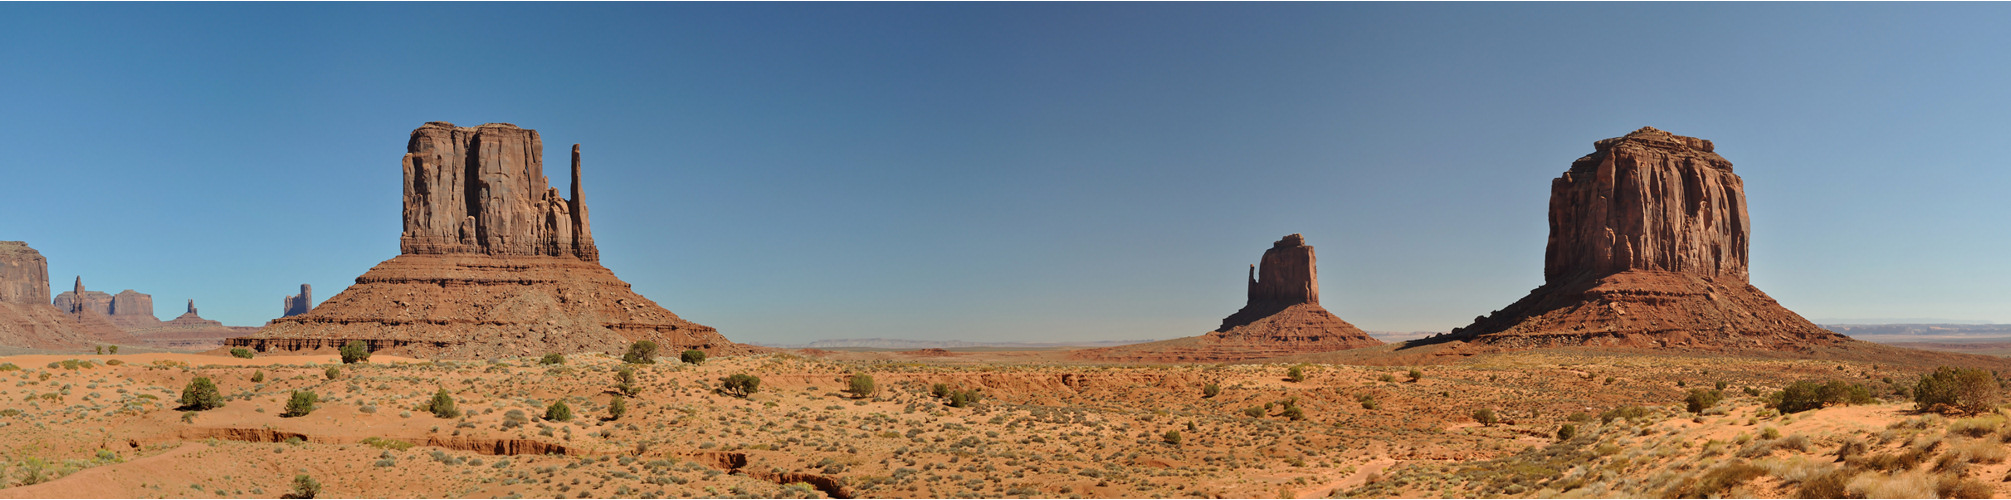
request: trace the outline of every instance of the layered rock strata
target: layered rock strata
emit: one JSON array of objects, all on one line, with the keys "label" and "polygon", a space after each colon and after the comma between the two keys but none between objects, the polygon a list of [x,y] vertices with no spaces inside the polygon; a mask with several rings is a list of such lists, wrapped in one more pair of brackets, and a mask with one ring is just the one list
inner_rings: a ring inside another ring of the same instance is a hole
[{"label": "layered rock strata", "polygon": [[[541,168],[542,144],[536,132],[504,123],[468,128],[434,121],[413,131],[404,159],[404,224],[400,255],[375,266],[346,289],[304,313],[276,319],[254,335],[227,340],[227,346],[269,351],[331,350],[353,340],[362,340],[373,350],[418,357],[487,358],[593,351],[619,353],[636,340],[652,340],[668,353],[694,348],[717,354],[750,350],[723,337],[714,329],[685,320],[640,295],[599,263],[582,194],[578,146],[573,147],[571,199],[562,198],[547,183]],[[305,286],[300,303],[288,299],[289,310],[308,301]]]},{"label": "layered rock strata", "polygon": [[1712,348],[1799,349],[1810,345],[1843,342],[1847,338],[1821,328],[1785,308],[1748,283],[1749,222],[1742,181],[1708,140],[1679,136],[1647,126],[1622,137],[1594,142],[1595,152],[1575,161],[1567,172],[1553,181],[1544,285],[1508,307],[1454,331],[1450,338],[1521,347],[1580,345],[1670,346]]},{"label": "layered rock strata", "polygon": [[101,316],[121,329],[129,331],[156,326],[162,322],[154,315],[151,295],[128,289],[115,294],[86,290],[79,275],[72,291],[67,291],[55,297],[52,303],[57,309],[79,314],[92,314]]},{"label": "layered rock strata", "polygon": [[[57,308],[51,301],[46,258],[22,241],[0,241],[0,346],[58,349],[84,347],[96,344],[138,344],[137,340],[126,334],[102,315],[89,312],[75,312]],[[108,308],[110,301],[108,295],[106,301]]]},{"label": "layered rock strata", "polygon": [[1224,319],[1219,329],[1204,335],[1156,342],[1078,351],[1073,356],[1079,359],[1123,361],[1174,362],[1220,362],[1267,358],[1295,354],[1336,351],[1383,344],[1320,306],[1315,253],[1300,234],[1291,234],[1276,242],[1251,269],[1247,284],[1246,306]]}]

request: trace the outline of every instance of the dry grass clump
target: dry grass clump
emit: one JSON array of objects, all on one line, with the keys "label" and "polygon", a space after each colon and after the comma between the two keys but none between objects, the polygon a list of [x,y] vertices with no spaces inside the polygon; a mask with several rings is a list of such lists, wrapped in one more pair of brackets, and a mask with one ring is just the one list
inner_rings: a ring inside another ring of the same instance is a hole
[{"label": "dry grass clump", "polygon": [[1681,481],[1663,493],[1664,498],[1712,498],[1722,496],[1725,492],[1759,477],[1766,476],[1769,472],[1768,468],[1740,460],[1725,464],[1706,472],[1693,481]]},{"label": "dry grass clump", "polygon": [[1884,473],[1873,472],[1859,475],[1849,480],[1845,488],[1849,496],[1859,498],[1934,498],[1937,494],[1936,489],[1937,481],[1933,475],[1923,472],[1901,472],[1889,475]]}]

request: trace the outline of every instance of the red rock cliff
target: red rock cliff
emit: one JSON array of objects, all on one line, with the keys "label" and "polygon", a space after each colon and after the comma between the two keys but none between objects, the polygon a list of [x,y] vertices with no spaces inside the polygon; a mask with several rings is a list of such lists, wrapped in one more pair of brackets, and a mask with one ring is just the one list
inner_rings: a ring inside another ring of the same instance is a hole
[{"label": "red rock cliff", "polygon": [[1551,236],[1546,251],[1545,282],[1556,283],[1601,276],[1628,270],[1672,271],[1746,281],[1750,227],[1741,179],[1733,173],[1732,164],[1714,152],[1711,141],[1672,134],[1646,126],[1625,136],[1595,142],[1595,152],[1575,161],[1567,172],[1553,181],[1550,217]]},{"label": "red rock cliff", "polygon": [[50,292],[50,282],[47,272],[47,261],[40,253],[21,241],[0,241],[0,302],[24,304],[49,304],[51,299]]},{"label": "red rock cliff", "polygon": [[403,160],[404,182],[404,230],[400,240],[402,254],[455,254],[468,253],[521,256],[568,256],[596,262],[599,254],[592,240],[580,184],[578,146],[573,149],[571,200],[564,199],[550,185],[542,170],[542,143],[536,131],[505,124],[486,124],[476,127],[455,127],[452,123],[430,122],[413,131]]}]

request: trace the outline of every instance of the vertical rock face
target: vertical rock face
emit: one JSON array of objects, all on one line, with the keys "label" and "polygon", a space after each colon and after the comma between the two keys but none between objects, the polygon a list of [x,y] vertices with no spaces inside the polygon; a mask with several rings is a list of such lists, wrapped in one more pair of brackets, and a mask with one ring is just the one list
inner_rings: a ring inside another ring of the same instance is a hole
[{"label": "vertical rock face", "polygon": [[1596,141],[1593,153],[1579,159],[1552,185],[1544,284],[1516,303],[1454,331],[1452,337],[1513,346],[1602,345],[1649,347],[1799,349],[1847,340],[1789,311],[1748,282],[1749,221],[1742,181],[1732,170],[1732,164],[1714,152],[1711,141],[1675,135],[1648,126],[1618,138]]},{"label": "vertical rock face", "polygon": [[1161,362],[1220,362],[1267,358],[1294,354],[1335,351],[1383,344],[1319,305],[1315,248],[1306,244],[1303,235],[1291,234],[1274,243],[1251,269],[1247,284],[1247,303],[1241,310],[1224,319],[1220,328],[1205,335],[1148,343],[1078,351],[1071,357],[1090,360]]},{"label": "vertical rock face", "polygon": [[142,316],[150,318],[154,317],[151,295],[137,292],[131,289],[127,289],[113,296],[110,305],[108,314],[115,317],[122,316]]},{"label": "vertical rock face", "polygon": [[0,302],[24,304],[47,304],[51,300],[46,258],[22,241],[0,241]]},{"label": "vertical rock face", "polygon": [[115,295],[102,292],[85,290],[79,275],[72,290],[58,295],[53,299],[53,305],[59,310],[79,315],[96,315],[126,331],[149,327],[161,322],[153,313],[153,305],[150,295],[127,289]]},{"label": "vertical rock face", "polygon": [[1743,281],[1747,278],[1749,223],[1741,178],[1733,174],[1731,163],[1715,153],[1711,141],[1674,135],[1648,126],[1622,137],[1596,141],[1595,152],[1575,161],[1567,172],[1553,181],[1550,218],[1551,235],[1546,252],[1545,282],[1556,283],[1631,270],[1669,271]]},{"label": "vertical rock face", "polygon": [[401,255],[380,263],[356,279],[356,284],[315,306],[307,287],[286,301],[286,314],[252,335],[229,339],[227,345],[265,351],[297,351],[335,348],[355,339],[399,355],[451,358],[489,358],[591,351],[618,353],[637,340],[651,340],[670,353],[692,348],[720,354],[751,350],[727,340],[713,328],[687,321],[632,291],[630,285],[599,264],[583,198],[579,147],[572,148],[570,200],[549,186],[542,170],[542,145],[537,132],[503,123],[469,128],[434,121],[412,131],[402,163],[404,186]]},{"label": "vertical rock face", "polygon": [[311,290],[311,285],[307,284],[302,284],[298,295],[287,295],[284,300],[282,317],[288,317],[303,314],[311,310],[314,305]]},{"label": "vertical rock face", "polygon": [[598,261],[581,196],[578,146],[574,146],[572,200],[563,199],[549,184],[542,170],[542,143],[536,131],[505,124],[487,124],[472,128],[431,121],[412,132],[402,164],[405,178],[404,229],[401,239],[402,254],[480,254],[510,256],[566,256],[588,261]]}]

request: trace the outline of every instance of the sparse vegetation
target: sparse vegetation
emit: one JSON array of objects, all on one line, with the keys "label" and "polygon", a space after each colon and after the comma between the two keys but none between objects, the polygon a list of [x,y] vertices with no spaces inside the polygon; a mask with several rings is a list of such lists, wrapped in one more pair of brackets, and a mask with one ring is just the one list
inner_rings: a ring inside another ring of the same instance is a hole
[{"label": "sparse vegetation", "polygon": [[1164,434],[1162,438],[1165,443],[1175,446],[1179,446],[1182,442],[1182,434],[1177,430],[1169,430]]},{"label": "sparse vegetation", "polygon": [[544,416],[545,420],[564,422],[571,421],[573,417],[571,409],[563,400],[555,402],[548,406]]},{"label": "sparse vegetation", "polygon": [[232,348],[229,352],[234,357],[245,359],[253,359],[255,355],[250,349],[240,347],[238,348]]},{"label": "sparse vegetation", "polygon": [[758,377],[742,373],[728,376],[720,379],[723,392],[732,396],[745,398],[758,391],[760,382]]},{"label": "sparse vegetation", "polygon": [[1211,382],[1203,386],[1202,394],[1204,398],[1213,398],[1220,394],[1221,389],[1218,383]]},{"label": "sparse vegetation", "polygon": [[1419,369],[1413,368],[1407,372],[1408,381],[1414,383],[1420,381],[1424,376],[1423,372]]},{"label": "sparse vegetation", "polygon": [[703,351],[695,349],[689,349],[680,353],[680,359],[683,363],[692,364],[703,364],[707,358],[707,354]]},{"label": "sparse vegetation", "polygon": [[611,400],[609,406],[609,414],[608,421],[618,420],[624,416],[627,410],[627,398],[620,396],[614,396]]},{"label": "sparse vegetation", "polygon": [[560,365],[565,363],[565,357],[560,353],[547,353],[540,359],[539,364],[544,365]]},{"label": "sparse vegetation", "polygon": [[300,474],[295,476],[293,483],[293,491],[288,495],[290,498],[303,499],[312,499],[317,497],[322,491],[322,485],[307,474]]},{"label": "sparse vegetation", "polygon": [[331,365],[325,368],[324,373],[325,378],[329,380],[333,380],[339,377],[341,373],[339,367]]},{"label": "sparse vegetation", "polygon": [[1305,374],[1304,365],[1296,365],[1289,368],[1287,374],[1287,379],[1293,382],[1304,382],[1306,377]]},{"label": "sparse vegetation", "polygon": [[1831,405],[1850,404],[1866,404],[1872,401],[1869,391],[1861,385],[1835,380],[1826,381],[1802,380],[1793,383],[1780,392],[1770,395],[1769,406],[1784,414],[1793,413],[1816,409]]},{"label": "sparse vegetation", "polygon": [[370,351],[367,343],[362,340],[351,340],[339,349],[339,353],[343,364],[351,364],[368,362],[370,355]]},{"label": "sparse vegetation", "polygon": [[1701,413],[1705,410],[1718,404],[1723,398],[1723,392],[1718,389],[1690,389],[1685,398],[1687,410],[1691,413]]},{"label": "sparse vegetation", "polygon": [[457,418],[463,413],[457,408],[455,399],[444,388],[440,388],[433,396],[431,400],[419,410],[430,412],[439,418]]},{"label": "sparse vegetation", "polygon": [[266,379],[264,370],[259,370],[254,372],[254,373],[250,379],[251,382],[256,383],[262,383]]},{"label": "sparse vegetation", "polygon": [[1472,416],[1475,421],[1485,426],[1491,426],[1498,422],[1497,416],[1492,409],[1482,408],[1473,411]]},{"label": "sparse vegetation", "polygon": [[875,381],[870,374],[862,373],[856,373],[848,380],[848,392],[852,394],[854,398],[865,398],[874,394],[876,389],[875,385]]},{"label": "sparse vegetation", "polygon": [[640,388],[637,384],[634,368],[630,366],[624,366],[616,371],[616,388],[619,393],[623,395],[633,397],[640,393]]}]

